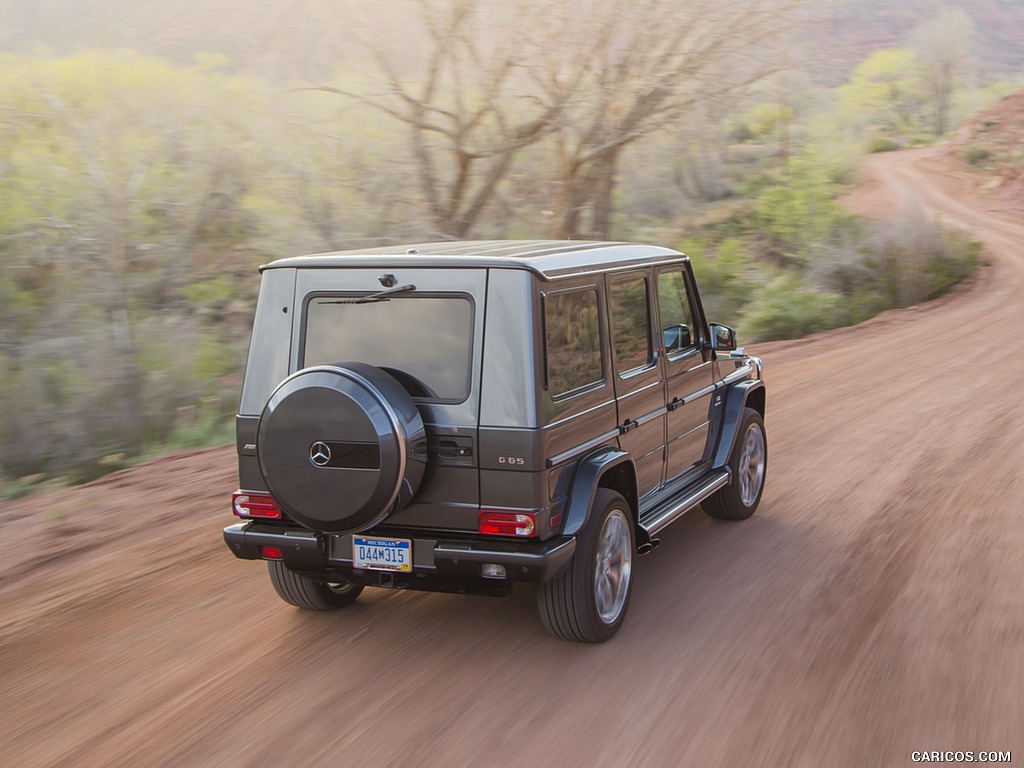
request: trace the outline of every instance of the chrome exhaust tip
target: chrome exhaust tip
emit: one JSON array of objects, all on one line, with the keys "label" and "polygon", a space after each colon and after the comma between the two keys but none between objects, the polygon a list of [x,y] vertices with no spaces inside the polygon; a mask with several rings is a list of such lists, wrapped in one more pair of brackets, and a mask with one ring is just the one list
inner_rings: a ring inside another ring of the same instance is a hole
[{"label": "chrome exhaust tip", "polygon": [[660,539],[654,538],[641,544],[637,549],[637,555],[642,556],[648,554],[660,545]]}]

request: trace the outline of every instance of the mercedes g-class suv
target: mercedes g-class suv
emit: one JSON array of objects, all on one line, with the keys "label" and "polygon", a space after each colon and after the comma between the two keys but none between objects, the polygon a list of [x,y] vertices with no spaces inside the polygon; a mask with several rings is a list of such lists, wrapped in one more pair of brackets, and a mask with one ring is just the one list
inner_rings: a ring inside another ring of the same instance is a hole
[{"label": "mercedes g-class suv", "polygon": [[737,349],[734,330],[706,320],[688,257],[664,247],[607,242],[438,242],[287,258],[265,265],[236,424],[240,489],[233,496],[234,513],[246,521],[225,528],[224,537],[235,557],[266,560],[272,585],[283,600],[302,609],[328,610],[352,603],[366,586],[509,596],[516,581],[536,583],[539,614],[548,631],[565,639],[594,642],[610,639],[624,621],[631,595],[633,558],[657,547],[659,531],[699,504],[712,518],[747,519],[759,505],[766,476],[765,392],[760,360]]}]

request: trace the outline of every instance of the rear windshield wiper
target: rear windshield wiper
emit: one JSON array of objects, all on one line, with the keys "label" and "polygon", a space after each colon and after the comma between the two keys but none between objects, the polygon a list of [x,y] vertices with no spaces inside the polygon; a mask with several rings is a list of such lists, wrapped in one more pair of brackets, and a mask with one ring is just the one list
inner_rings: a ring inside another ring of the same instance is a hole
[{"label": "rear windshield wiper", "polygon": [[320,300],[316,303],[323,304],[361,304],[388,301],[390,295],[410,291],[416,290],[416,286],[412,284],[397,286],[361,297],[349,299],[327,300]]}]

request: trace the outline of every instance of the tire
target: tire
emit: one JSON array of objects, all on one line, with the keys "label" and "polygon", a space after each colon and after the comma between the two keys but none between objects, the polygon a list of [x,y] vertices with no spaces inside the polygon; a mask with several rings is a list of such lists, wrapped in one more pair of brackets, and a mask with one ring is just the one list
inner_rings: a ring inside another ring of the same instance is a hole
[{"label": "tire", "polygon": [[300,370],[280,383],[264,408],[257,428],[256,449],[260,470],[270,492],[290,518],[315,531],[337,533],[351,533],[371,528],[412,500],[423,477],[427,456],[424,424],[413,399],[394,378],[377,367],[353,362],[318,366]]},{"label": "tire", "polygon": [[733,481],[702,502],[702,507],[709,516],[716,519],[741,520],[749,518],[756,510],[762,497],[766,475],[768,453],[766,434],[762,417],[756,410],[748,407],[743,410],[741,426],[728,461]]},{"label": "tire", "polygon": [[603,487],[597,491],[593,503],[591,518],[577,538],[577,547],[572,561],[567,570],[554,579],[539,585],[537,596],[540,616],[547,631],[556,636],[567,640],[596,643],[610,639],[622,625],[628,608],[632,587],[632,563],[635,550],[633,523],[629,506],[621,495]]},{"label": "tire", "polygon": [[333,584],[315,581],[290,571],[280,561],[267,561],[268,571],[272,585],[281,599],[290,604],[308,610],[325,611],[337,609],[353,603],[363,590],[363,586],[345,582]]}]

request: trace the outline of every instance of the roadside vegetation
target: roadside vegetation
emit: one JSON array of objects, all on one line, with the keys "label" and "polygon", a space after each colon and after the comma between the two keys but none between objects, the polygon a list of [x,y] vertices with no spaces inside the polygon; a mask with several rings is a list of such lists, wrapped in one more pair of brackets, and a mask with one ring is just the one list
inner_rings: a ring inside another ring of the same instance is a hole
[{"label": "roadside vegetation", "polygon": [[[907,306],[942,294],[974,269],[978,246],[931,221],[865,222],[843,211],[835,200],[852,183],[860,155],[940,140],[967,114],[1012,89],[1014,84],[972,81],[952,21],[938,18],[945,44],[874,53],[839,89],[823,90],[770,56],[759,67],[737,55],[749,45],[772,46],[786,27],[790,3],[764,1],[762,15],[706,16],[703,2],[652,23],[623,24],[615,2],[582,20],[551,5],[543,27],[563,40],[603,41],[598,51],[564,49],[559,60],[540,56],[546,40],[522,36],[535,16],[491,18],[507,35],[496,46],[471,2],[428,18],[418,61],[381,51],[372,69],[312,83],[272,83],[237,72],[224,57],[201,56],[188,68],[126,51],[93,51],[65,57],[0,55],[0,481],[5,496],[21,495],[52,476],[81,482],[165,450],[228,442],[258,283],[257,265],[283,255],[416,240],[563,237],[649,241],[683,249],[692,256],[712,317],[738,326],[745,342],[793,337],[861,321],[889,307]],[[934,41],[939,26],[917,39]]]}]

